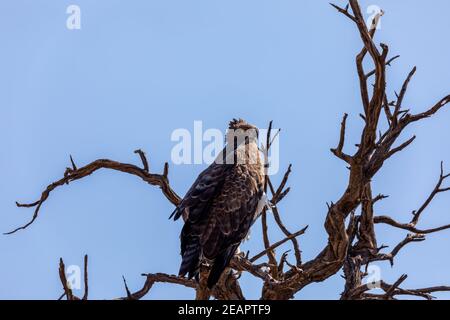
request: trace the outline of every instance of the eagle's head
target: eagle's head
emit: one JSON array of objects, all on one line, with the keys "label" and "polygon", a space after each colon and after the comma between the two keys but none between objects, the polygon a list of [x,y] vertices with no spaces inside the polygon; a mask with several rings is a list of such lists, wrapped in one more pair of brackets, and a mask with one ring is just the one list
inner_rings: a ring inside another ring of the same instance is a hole
[{"label": "eagle's head", "polygon": [[260,157],[258,145],[258,140],[259,132],[258,128],[242,119],[234,119],[229,123],[229,127],[226,136],[226,146],[223,153],[217,157],[216,161],[226,161],[220,163],[235,164],[260,164]]},{"label": "eagle's head", "polygon": [[251,129],[257,129],[256,127],[250,124],[244,120],[240,118],[238,119],[234,119],[229,122],[229,129],[237,130],[238,129],[246,130]]},{"label": "eagle's head", "polygon": [[257,143],[259,132],[258,128],[242,119],[233,119],[229,124],[229,128],[227,136],[227,142],[233,141],[236,137],[238,141],[245,142],[246,144],[254,142]]}]

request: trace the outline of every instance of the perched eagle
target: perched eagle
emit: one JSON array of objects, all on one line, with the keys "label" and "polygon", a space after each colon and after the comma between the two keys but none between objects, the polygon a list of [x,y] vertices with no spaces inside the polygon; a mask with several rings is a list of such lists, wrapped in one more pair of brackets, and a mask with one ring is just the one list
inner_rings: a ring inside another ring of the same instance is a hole
[{"label": "perched eagle", "polygon": [[209,289],[214,286],[234,255],[240,243],[247,235],[251,226],[260,214],[267,202],[263,187],[264,181],[264,167],[261,162],[258,146],[258,129],[241,119],[234,119],[230,122],[226,140],[226,146],[213,163],[200,174],[187,193],[170,217],[176,220],[181,216],[185,218],[185,222],[180,235],[182,260],[179,272],[179,276],[198,277],[200,263],[204,261],[211,266],[207,282]]}]

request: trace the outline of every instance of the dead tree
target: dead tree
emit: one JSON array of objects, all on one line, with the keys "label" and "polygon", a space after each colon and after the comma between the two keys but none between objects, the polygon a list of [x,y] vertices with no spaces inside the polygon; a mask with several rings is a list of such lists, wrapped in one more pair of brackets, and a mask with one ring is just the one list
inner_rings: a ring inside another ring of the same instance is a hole
[{"label": "dead tree", "polygon": [[[389,49],[386,44],[375,45],[374,38],[380,14],[376,16],[371,27],[366,26],[357,0],[351,0],[345,8],[332,4],[332,6],[349,19],[356,27],[363,43],[361,51],[356,55],[356,67],[359,81],[362,107],[361,117],[364,125],[356,151],[351,155],[344,150],[345,142],[347,114],[342,118],[338,146],[330,151],[348,166],[348,183],[340,198],[329,204],[324,226],[328,236],[328,243],[316,257],[303,263],[297,237],[306,232],[306,227],[296,232],[291,233],[283,223],[277,205],[291,190],[286,187],[291,169],[290,165],[279,186],[275,187],[267,176],[265,187],[273,205],[272,211],[278,228],[284,233],[285,238],[274,243],[269,240],[266,214],[264,210],[261,219],[265,250],[252,256],[248,254],[237,254],[213,291],[208,293],[200,278],[200,282],[162,273],[144,274],[145,282],[141,289],[134,292],[130,291],[125,281],[126,295],[120,299],[139,299],[146,295],[156,282],[172,283],[196,289],[198,299],[212,298],[221,299],[243,299],[244,295],[239,285],[239,275],[245,271],[262,281],[261,299],[290,299],[303,288],[311,283],[323,281],[343,269],[346,284],[341,295],[341,299],[393,299],[402,295],[432,299],[432,292],[450,291],[448,285],[416,289],[406,289],[401,286],[407,276],[403,275],[392,285],[381,280],[377,285],[384,293],[372,293],[373,286],[365,282],[368,266],[375,261],[389,261],[392,265],[397,254],[408,244],[425,240],[425,235],[450,228],[450,224],[430,229],[420,229],[418,224],[429,205],[437,195],[450,190],[444,183],[450,174],[446,174],[442,162],[437,184],[419,208],[413,212],[412,220],[405,223],[399,222],[388,216],[380,216],[376,214],[375,204],[383,199],[384,195],[373,196],[371,182],[385,162],[410,145],[414,141],[415,135],[403,142],[398,142],[402,133],[408,126],[432,116],[450,102],[450,94],[421,113],[414,113],[404,108],[403,102],[410,81],[416,71],[415,66],[407,76],[400,90],[391,102],[386,92],[386,69],[398,56],[388,58]],[[29,204],[16,204],[20,207],[34,208],[34,213],[30,222],[8,233],[10,234],[28,227],[37,219],[43,204],[54,189],[86,177],[100,169],[110,169],[134,175],[151,185],[159,187],[168,201],[177,206],[181,199],[170,186],[168,176],[168,164],[166,163],[162,174],[151,173],[146,156],[141,150],[135,150],[142,162],[142,167],[104,159],[97,160],[78,169],[71,157],[71,167],[66,169],[63,178],[50,184],[43,192],[39,200]],[[379,246],[374,228],[374,224],[386,224],[398,231],[409,231],[408,235],[388,253],[385,246]],[[63,296],[70,300],[88,298],[87,257],[85,257],[85,293],[82,298],[76,297],[68,285],[64,271],[64,264],[61,259],[59,272],[64,291]],[[289,262],[287,252],[277,259],[275,249],[289,241],[293,244],[295,263]],[[373,70],[365,71],[363,62],[368,58],[373,65]],[[271,138],[270,129],[265,146],[266,151],[270,148]],[[387,121],[387,129],[379,131],[380,121]],[[267,257],[267,262],[258,262],[262,257]]]}]

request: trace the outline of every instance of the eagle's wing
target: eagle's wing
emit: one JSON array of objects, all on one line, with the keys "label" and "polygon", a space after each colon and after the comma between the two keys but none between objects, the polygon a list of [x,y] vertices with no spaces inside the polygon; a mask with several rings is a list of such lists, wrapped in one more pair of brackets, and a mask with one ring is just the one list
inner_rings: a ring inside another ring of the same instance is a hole
[{"label": "eagle's wing", "polygon": [[236,166],[232,171],[225,181],[224,186],[212,205],[211,212],[214,213],[209,220],[208,229],[209,233],[205,233],[202,239],[203,251],[203,255],[208,259],[214,259],[213,265],[208,278],[208,286],[211,288],[219,279],[223,271],[228,265],[240,243],[247,235],[251,226],[256,218],[258,205],[262,198],[263,193],[263,188],[262,181],[256,177],[256,172],[252,171],[246,166]]},{"label": "eagle's wing", "polygon": [[202,172],[200,174],[188,191],[185,196],[169,218],[170,220],[172,217],[176,220],[183,216],[185,220],[189,220],[193,222],[197,221],[206,211],[212,201],[221,189],[225,180],[227,174],[230,170],[232,165],[218,164],[214,162],[206,169]]},{"label": "eagle's wing", "polygon": [[[196,275],[201,256],[211,261],[213,264],[207,284],[211,287],[215,284],[233,256],[239,244],[246,236],[255,218],[255,213],[263,192],[262,185],[255,173],[245,166],[234,166],[228,167],[220,164],[219,167],[208,170],[218,176],[218,181],[213,182],[207,179],[211,174],[202,173],[183,201],[184,209],[189,213],[181,234],[181,251],[183,259],[180,269],[181,276],[189,272],[189,277]],[[205,189],[205,185],[211,186]]]},{"label": "eagle's wing", "polygon": [[212,202],[221,190],[223,186],[228,173],[233,166],[222,164],[218,164],[214,162],[200,174],[170,217],[176,220],[183,216],[185,223],[180,236],[182,261],[179,272],[183,276],[189,272],[189,279],[197,275],[198,267],[202,251],[201,244],[201,234],[205,231]]}]

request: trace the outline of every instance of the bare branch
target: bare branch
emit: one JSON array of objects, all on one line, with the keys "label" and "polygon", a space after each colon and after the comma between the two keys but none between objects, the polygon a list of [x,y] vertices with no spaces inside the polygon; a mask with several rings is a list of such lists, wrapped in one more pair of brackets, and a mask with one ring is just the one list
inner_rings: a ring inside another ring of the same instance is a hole
[{"label": "bare branch", "polygon": [[124,276],[122,276],[122,277],[124,284],[125,289],[127,294],[127,299],[129,300],[133,300],[132,294],[130,290],[129,289],[127,282]]},{"label": "bare branch", "polygon": [[397,228],[402,229],[418,234],[429,234],[437,232],[448,229],[450,229],[450,224],[439,227],[427,229],[420,229],[415,227],[410,223],[400,223],[388,216],[377,216],[375,217],[374,218],[374,223],[381,224],[381,223],[390,225]]},{"label": "bare branch", "polygon": [[65,266],[64,262],[62,258],[60,258],[59,267],[59,275],[61,283],[63,287],[64,293],[57,299],[60,300],[64,297],[66,297],[68,301],[69,300],[87,300],[88,298],[89,285],[88,284],[88,257],[86,254],[84,257],[84,294],[82,298],[80,298],[73,294],[72,287],[71,289],[70,284],[67,280],[65,270]]},{"label": "bare branch", "polygon": [[394,115],[393,114],[394,119],[397,119],[400,110],[402,106],[403,100],[405,96],[409,83],[411,79],[414,75],[417,69],[415,66],[410,72],[405,80],[403,84],[399,95],[398,96],[397,101],[395,106]]},{"label": "bare branch", "polygon": [[270,269],[272,265],[265,263],[255,265],[248,259],[240,255],[235,255],[233,259],[231,260],[230,267],[237,271],[245,271],[251,274],[256,277],[261,279],[266,282],[270,282],[275,281],[272,277],[269,272],[264,271],[263,268]]},{"label": "bare branch", "polygon": [[[345,226],[345,218],[361,204],[364,198],[363,194],[365,187],[382,166],[390,150],[392,155],[411,144],[413,138],[391,150],[392,146],[408,123],[432,115],[448,101],[444,99],[425,113],[414,116],[409,115],[406,111],[398,110],[401,123],[397,126],[392,126],[390,110],[386,110],[392,105],[387,101],[385,90],[386,68],[387,63],[392,61],[387,60],[388,46],[380,43],[381,53],[373,41],[376,28],[372,27],[368,30],[357,0],[350,0],[350,4],[353,14],[351,20],[355,22],[364,45],[356,60],[362,100],[365,114],[362,116],[365,122],[357,152],[352,157],[352,163],[350,167],[348,184],[346,190],[338,201],[329,205],[325,225],[328,236],[328,244],[315,258],[308,262],[302,264],[302,272],[291,270],[285,273],[283,282],[277,284],[265,285],[263,289],[263,299],[287,299],[292,297],[294,293],[313,282],[320,282],[337,272],[342,266],[348,253],[349,239]],[[369,99],[366,74],[363,67],[363,61],[368,52],[375,66],[374,71],[369,72],[376,76],[372,94]],[[382,136],[377,144],[377,129],[381,110],[384,105],[390,128]],[[339,153],[344,144],[342,137],[338,146],[333,153]],[[382,248],[371,248],[361,247],[360,250],[379,250]],[[341,126],[341,138],[345,128],[345,120]],[[340,12],[346,14],[346,10],[333,6]],[[369,225],[373,223],[369,217],[366,221]],[[401,248],[400,246],[395,249],[394,253]]]},{"label": "bare branch", "polygon": [[379,194],[380,195],[376,195],[378,196],[374,197],[372,201],[373,203],[374,204],[379,201],[385,199],[389,197],[388,195]]},{"label": "bare branch", "polygon": [[148,162],[146,157],[145,152],[140,149],[138,149],[133,152],[136,153],[140,156],[143,166],[144,171],[149,172],[149,167]]},{"label": "bare branch", "polygon": [[138,300],[145,296],[151,289],[155,283],[159,282],[160,283],[169,283],[176,284],[191,288],[196,288],[197,285],[195,281],[184,278],[174,275],[170,275],[163,273],[156,273],[154,274],[142,274],[142,276],[146,277],[146,281],[141,289],[133,293],[130,292],[125,282],[127,293],[127,297],[118,298],[121,300]]},{"label": "bare branch", "polygon": [[433,286],[435,287],[431,287],[416,289],[399,289],[393,294],[396,295],[411,295],[424,297],[430,300],[434,298],[434,297],[430,295],[431,294],[429,293],[450,291],[450,286]]},{"label": "bare branch", "polygon": [[167,172],[168,168],[167,163],[163,175],[157,174],[152,174],[143,169],[131,164],[122,163],[106,159],[99,159],[83,167],[74,170],[68,168],[65,173],[63,178],[48,185],[46,189],[42,192],[41,197],[38,201],[28,204],[24,204],[16,203],[18,207],[35,207],[34,213],[32,219],[24,225],[4,234],[12,234],[20,230],[25,229],[33,223],[37,219],[41,206],[47,199],[52,191],[58,187],[88,176],[100,169],[109,169],[119,171],[140,177],[142,180],[152,185],[160,187],[163,193],[172,204],[177,205],[181,199],[172,189],[167,178]]},{"label": "bare branch", "polygon": [[88,298],[89,285],[88,284],[88,255],[85,255],[84,258],[84,294],[82,298],[82,300],[87,300]]},{"label": "bare branch", "polygon": [[[296,236],[292,236],[295,235],[289,232],[289,231],[284,225],[281,220],[281,219],[280,215],[276,206],[272,208],[272,212],[274,216],[274,218],[277,224],[281,230],[285,235],[287,238],[285,239],[290,239],[292,243],[296,260],[297,267],[301,265],[301,253],[298,242]],[[284,197],[281,194],[280,198]],[[290,189],[285,189],[288,190]]]},{"label": "bare branch", "polygon": [[76,166],[74,161],[72,157],[72,155],[70,155],[70,159],[72,166],[72,170],[77,170],[77,166]]},{"label": "bare branch", "polygon": [[335,8],[339,12],[343,14],[353,21],[356,22],[356,21],[355,17],[351,15],[348,11],[349,7],[348,5],[344,8],[342,8],[332,3],[330,3],[331,6]]},{"label": "bare branch", "polygon": [[[272,204],[275,204],[280,201],[278,200],[281,194],[284,190],[284,188],[289,178],[290,173],[292,172],[291,167],[292,169],[292,164],[289,164],[288,168],[284,175],[282,180],[279,186],[275,192],[272,192],[273,194],[271,201]],[[267,181],[270,182],[270,179]]]},{"label": "bare branch", "polygon": [[397,147],[390,150],[386,155],[385,159],[387,159],[394,155],[394,154],[399,152],[401,151],[410,145],[416,138],[416,136],[414,136],[412,137]]},{"label": "bare branch", "polygon": [[351,165],[353,160],[350,156],[342,152],[344,146],[345,140],[346,122],[348,115],[349,114],[345,113],[342,120],[341,124],[340,137],[339,142],[337,148],[333,149],[331,149],[331,152],[337,157],[343,160],[349,164]]},{"label": "bare branch", "polygon": [[[388,101],[386,94],[385,95],[383,99],[383,106],[388,123],[391,128],[392,120],[393,122],[393,117],[392,113],[390,109],[390,104]],[[379,144],[382,143],[383,139],[384,139],[388,132],[387,130],[385,133],[385,134],[380,137]]]},{"label": "bare branch", "polygon": [[372,262],[375,261],[381,261],[388,260],[393,267],[394,263],[394,259],[395,257],[400,251],[402,249],[408,244],[412,242],[421,242],[425,240],[425,236],[420,234],[408,234],[405,239],[395,246],[393,250],[389,253],[385,254],[379,254],[375,257],[369,260]]},{"label": "bare branch", "polygon": [[[397,55],[393,57],[388,60],[387,60],[385,64],[390,67],[392,62],[400,57],[400,55]],[[375,69],[371,71],[365,75],[366,79],[367,79],[374,75],[376,71]]]},{"label": "bare branch", "polygon": [[[73,294],[69,284],[66,277],[65,271],[65,267],[64,262],[62,258],[60,258],[59,267],[59,272],[60,280],[62,284],[64,291],[64,295],[66,296],[67,300],[79,300]],[[61,298],[63,297],[62,295]]]},{"label": "bare branch", "polygon": [[263,256],[269,251],[273,251],[274,250],[278,247],[286,242],[303,234],[304,234],[308,227],[309,226],[307,226],[302,229],[298,231],[275,243],[261,252],[256,255],[250,259],[250,262],[253,262],[257,260]]},{"label": "bare branch", "polygon": [[[292,235],[283,223],[277,207],[276,208],[276,204],[282,200],[289,192],[290,188],[283,190],[289,178],[291,171],[292,165],[290,164],[287,170],[284,175],[282,180],[276,191],[275,191],[271,182],[270,178],[267,178],[268,184],[271,190],[273,196],[270,202],[271,202],[273,206],[271,209],[275,220],[277,224],[284,234],[288,237]],[[296,260],[297,266],[301,265],[301,253],[298,242],[296,237],[292,237],[291,240],[294,249]]]},{"label": "bare branch", "polygon": [[450,102],[450,94],[439,101],[432,107],[426,111],[422,113],[414,115],[411,115],[411,116],[407,118],[407,122],[411,123],[412,122],[418,121],[422,119],[427,118],[433,115],[437,112],[443,107]]},{"label": "bare branch", "polygon": [[395,291],[400,285],[402,283],[406,280],[407,276],[408,275],[404,274],[388,289],[387,288],[385,295],[386,299],[391,299],[393,296],[394,295]]},{"label": "bare branch", "polygon": [[438,193],[445,192],[449,190],[448,188],[441,188],[442,184],[450,175],[450,174],[444,174],[443,163],[444,162],[441,162],[440,171],[440,175],[437,183],[431,193],[422,205],[418,210],[413,212],[413,218],[410,223],[414,226],[416,226],[419,220],[421,215],[431,202]]},{"label": "bare branch", "polygon": [[[394,285],[390,285],[383,281],[381,281],[380,287],[384,290],[386,294],[382,295],[380,299],[385,299],[388,292],[391,299],[395,296],[400,295],[405,295],[416,296],[424,298],[431,301],[434,297],[430,294],[434,292],[439,292],[450,291],[450,286],[439,286],[417,289],[403,289],[398,287],[400,283],[406,279],[406,275],[403,275]],[[374,295],[374,297],[380,298],[380,296]]]},{"label": "bare branch", "polygon": [[[267,210],[268,209],[264,208],[261,215],[261,220],[263,239],[264,246],[266,250],[265,251],[269,260],[270,264],[274,266],[272,269],[272,276],[276,277],[277,273],[277,263],[274,252],[269,248],[271,247],[270,242],[268,235],[267,218]],[[273,121],[270,120],[266,138],[266,142],[264,152],[264,160],[266,171],[264,182],[264,191],[266,195],[269,181],[269,178],[267,173],[268,167],[268,153],[270,149],[271,137]]]}]

